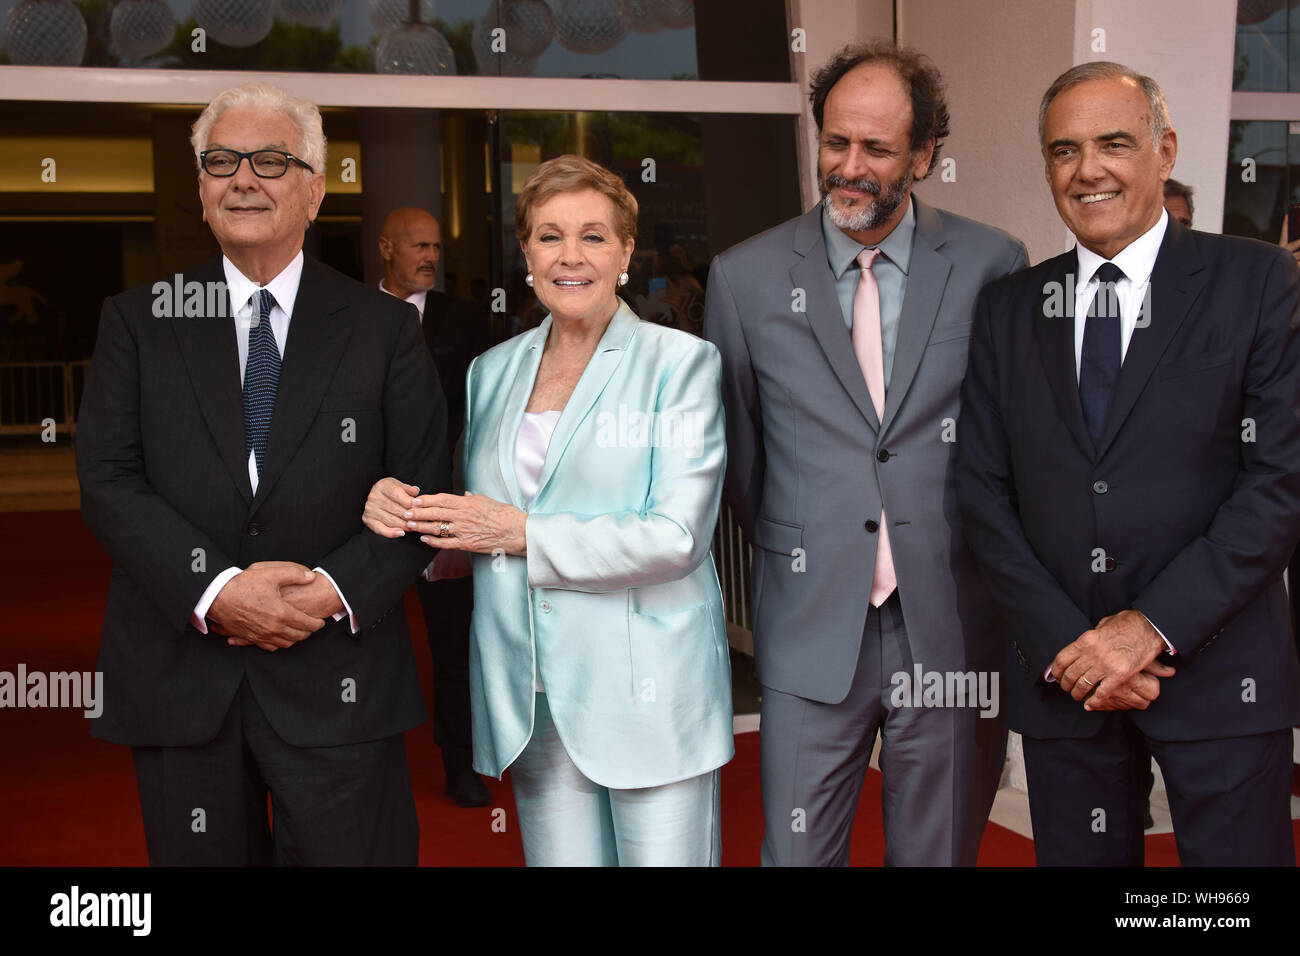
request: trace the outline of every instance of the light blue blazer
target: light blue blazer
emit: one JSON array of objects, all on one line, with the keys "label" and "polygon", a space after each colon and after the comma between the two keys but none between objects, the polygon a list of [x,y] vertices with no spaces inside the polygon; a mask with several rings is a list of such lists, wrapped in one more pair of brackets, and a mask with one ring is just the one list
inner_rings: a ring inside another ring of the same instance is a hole
[{"label": "light blue blazer", "polygon": [[[527,557],[475,555],[470,675],[474,769],[499,778],[524,749],[534,729],[535,660],[560,739],[577,768],[592,781],[611,788],[642,788],[675,782],[716,769],[734,755],[729,659],[720,589],[710,547],[719,507],[726,455],[718,351],[712,344],[683,332],[644,323],[621,301],[555,428],[526,525]],[[467,372],[465,469],[467,490],[524,508],[515,473],[515,442],[553,320],[548,316],[541,325],[485,352]]]}]

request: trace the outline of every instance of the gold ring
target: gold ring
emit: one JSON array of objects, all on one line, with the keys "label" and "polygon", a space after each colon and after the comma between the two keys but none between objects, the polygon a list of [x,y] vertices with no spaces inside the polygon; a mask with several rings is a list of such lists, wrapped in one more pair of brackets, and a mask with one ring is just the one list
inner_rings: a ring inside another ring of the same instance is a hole
[{"label": "gold ring", "polygon": [[443,538],[451,536],[450,529],[450,523],[446,521],[442,521],[440,524],[439,532],[438,536]]}]

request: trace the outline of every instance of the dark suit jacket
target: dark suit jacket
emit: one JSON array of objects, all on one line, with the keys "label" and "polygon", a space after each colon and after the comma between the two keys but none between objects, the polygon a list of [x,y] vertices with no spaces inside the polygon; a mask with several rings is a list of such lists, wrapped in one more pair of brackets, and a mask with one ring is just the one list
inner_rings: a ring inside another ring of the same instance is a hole
[{"label": "dark suit jacket", "polygon": [[472,303],[449,296],[431,289],[427,294],[422,326],[425,339],[436,366],[448,408],[448,446],[454,448],[463,430],[465,421],[466,377],[470,363],[494,344],[486,316],[481,308]]},{"label": "dark suit jacket", "polygon": [[[1130,608],[1141,610],[1175,646],[1177,675],[1161,681],[1161,696],[1145,711],[1132,712],[1141,730],[1159,740],[1189,740],[1254,734],[1290,726],[1300,718],[1300,675],[1281,575],[1300,533],[1300,306],[1300,271],[1286,251],[1258,242],[1188,231],[1171,219],[1152,273],[1150,326],[1135,329],[1120,373],[1100,448],[1092,448],[1078,398],[1072,318],[1045,315],[1046,297],[1078,267],[1074,251],[988,285],[977,308],[958,434],[957,490],[967,535],[987,580],[1012,627],[1008,666],[1011,727],[1034,737],[1088,737],[1110,717],[1089,712],[1042,676],[1058,651],[1105,616]],[[1072,284],[1063,296],[1073,310]]]},{"label": "dark suit jacket", "polygon": [[[244,676],[276,732],[295,747],[337,745],[391,736],[424,721],[424,708],[401,599],[429,557],[416,537],[388,540],[366,531],[359,518],[370,486],[384,475],[402,475],[428,489],[448,487],[445,405],[413,308],[306,258],[290,325],[264,465],[255,497],[248,478],[234,321],[227,317],[155,318],[149,285],[106,299],[78,422],[77,459],[84,518],[113,560],[99,664],[104,674],[104,712],[92,728],[95,737],[134,745],[179,746],[203,743],[215,736]],[[354,636],[345,617],[288,649],[231,648],[218,634],[201,635],[190,623],[192,610],[211,580],[226,567],[282,559],[328,570],[354,611],[362,630]],[[190,271],[183,281],[217,282],[224,279],[219,256]],[[343,699],[350,679],[356,702]]]}]

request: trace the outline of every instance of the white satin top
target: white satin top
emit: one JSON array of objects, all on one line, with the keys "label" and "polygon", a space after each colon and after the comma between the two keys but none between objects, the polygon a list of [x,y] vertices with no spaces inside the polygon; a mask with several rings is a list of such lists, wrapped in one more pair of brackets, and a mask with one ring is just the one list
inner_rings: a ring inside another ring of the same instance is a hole
[{"label": "white satin top", "polygon": [[[561,410],[548,410],[540,412],[525,412],[516,437],[515,456],[516,477],[525,508],[530,507],[537,492],[550,440],[561,415]],[[535,663],[535,692],[544,692],[543,686]]]}]

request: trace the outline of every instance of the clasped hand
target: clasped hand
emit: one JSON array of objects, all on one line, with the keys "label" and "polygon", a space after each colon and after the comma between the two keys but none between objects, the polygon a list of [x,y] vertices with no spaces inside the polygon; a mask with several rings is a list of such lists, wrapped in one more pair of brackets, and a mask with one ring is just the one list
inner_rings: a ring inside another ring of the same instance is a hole
[{"label": "clasped hand", "polygon": [[364,524],[375,533],[392,538],[416,532],[423,543],[435,548],[460,550],[489,555],[499,551],[520,557],[526,554],[526,513],[512,505],[466,491],[464,495],[438,494],[419,497],[419,487],[404,484],[393,478],[384,478],[373,486],[365,504],[362,519]]},{"label": "clasped hand", "polygon": [[230,646],[255,646],[270,652],[288,647],[307,638],[324,626],[325,620],[344,609],[340,598],[328,578],[294,562],[269,561],[255,563],[229,580],[218,594],[207,613],[213,630],[227,637]]},{"label": "clasped hand", "polygon": [[1085,632],[1058,653],[1051,665],[1051,674],[1074,700],[1084,702],[1084,709],[1090,711],[1145,709],[1160,695],[1160,678],[1172,677],[1176,670],[1155,660],[1165,646],[1163,639],[1141,612],[1130,609],[1102,619],[1096,627]]}]

